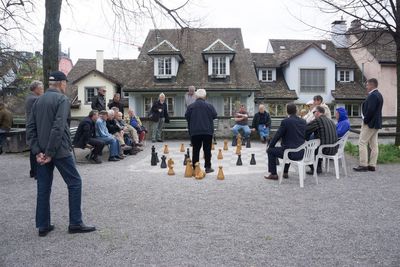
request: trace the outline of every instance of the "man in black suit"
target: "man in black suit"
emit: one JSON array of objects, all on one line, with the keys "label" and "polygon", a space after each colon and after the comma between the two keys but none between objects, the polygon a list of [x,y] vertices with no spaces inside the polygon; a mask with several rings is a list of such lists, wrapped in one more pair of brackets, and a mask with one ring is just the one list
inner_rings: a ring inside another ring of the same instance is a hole
[{"label": "man in black suit", "polygon": [[96,139],[95,130],[95,123],[98,118],[98,110],[93,110],[89,112],[89,116],[85,118],[81,121],[79,125],[73,141],[73,145],[80,148],[85,149],[87,144],[93,146],[93,150],[90,156],[89,160],[92,160],[94,163],[99,164],[103,161],[98,157],[100,156],[105,145],[105,144],[102,140]]},{"label": "man in black suit", "polygon": [[[363,121],[359,138],[359,157],[360,163],[358,167],[353,168],[354,170],[359,172],[370,171],[375,171],[377,162],[378,154],[378,132],[382,127],[382,114],[383,98],[381,94],[378,90],[378,81],[374,78],[368,80],[366,84],[366,88],[368,92],[368,96],[362,105],[362,117]],[[368,164],[368,144],[371,150],[370,157]]]},{"label": "man in black suit", "polygon": [[[278,130],[271,141],[268,150],[267,148],[268,160],[268,167],[270,174],[269,176],[264,176],[264,178],[274,180],[278,180],[276,165],[277,158],[283,158],[283,156],[285,149],[296,148],[302,145],[305,141],[306,125],[306,121],[300,118],[296,115],[297,111],[297,106],[293,103],[287,104],[287,112],[289,116],[286,119],[282,120],[281,124]],[[304,151],[289,154],[289,158],[293,160],[299,160],[303,157]],[[284,172],[283,177],[288,179],[288,171],[291,164],[286,164],[284,167]],[[275,146],[279,139],[281,142],[281,147],[275,147]]]}]

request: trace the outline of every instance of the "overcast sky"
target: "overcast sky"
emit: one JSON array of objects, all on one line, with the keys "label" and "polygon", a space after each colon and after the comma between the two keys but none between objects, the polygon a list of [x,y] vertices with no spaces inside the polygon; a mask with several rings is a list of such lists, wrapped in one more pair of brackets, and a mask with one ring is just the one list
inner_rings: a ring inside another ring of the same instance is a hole
[{"label": "overcast sky", "polygon": [[[318,31],[312,29],[299,21],[300,19],[312,25],[329,30],[332,20],[340,19],[340,15],[324,14],[320,12],[313,6],[314,0],[253,0],[243,1],[221,0],[191,0],[190,5],[183,11],[182,15],[187,18],[201,18],[201,27],[241,27],[245,46],[253,52],[265,52],[267,47],[268,39],[279,39],[283,38],[300,39],[320,39],[329,37]],[[141,45],[144,41],[149,29],[154,28],[151,21],[141,21],[137,24],[131,24],[129,35],[119,31],[120,27],[114,27],[114,17],[109,5],[110,0],[69,0],[70,6],[63,2],[61,19],[62,29],[60,39],[64,52],[70,47],[71,57],[74,63],[80,58],[95,58],[95,51],[99,49],[104,50],[105,58],[136,58],[138,54],[137,46]],[[29,25],[29,30],[37,36],[38,40],[18,41],[18,49],[25,49],[29,51],[42,50],[41,44],[44,19],[44,0],[39,0],[40,4],[37,4],[34,16],[34,25]],[[162,28],[175,28],[174,24],[164,18],[157,18],[157,27]],[[183,0],[162,1],[171,8],[186,1]]]}]

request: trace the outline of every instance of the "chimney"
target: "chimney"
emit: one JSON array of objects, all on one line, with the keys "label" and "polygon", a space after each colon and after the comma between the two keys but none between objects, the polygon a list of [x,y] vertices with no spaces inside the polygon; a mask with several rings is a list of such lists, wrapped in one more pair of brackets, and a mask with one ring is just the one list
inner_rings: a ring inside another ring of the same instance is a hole
[{"label": "chimney", "polygon": [[99,72],[104,72],[104,59],[103,52],[105,51],[101,50],[96,50],[96,70],[101,71]]},{"label": "chimney", "polygon": [[351,20],[350,30],[355,33],[360,32],[361,30],[361,21],[357,19],[356,19],[352,21]]},{"label": "chimney", "polygon": [[347,28],[346,21],[342,20],[338,20],[333,22],[332,21],[331,32],[331,39],[336,48],[344,48],[348,47],[347,34],[346,36],[347,30]]}]

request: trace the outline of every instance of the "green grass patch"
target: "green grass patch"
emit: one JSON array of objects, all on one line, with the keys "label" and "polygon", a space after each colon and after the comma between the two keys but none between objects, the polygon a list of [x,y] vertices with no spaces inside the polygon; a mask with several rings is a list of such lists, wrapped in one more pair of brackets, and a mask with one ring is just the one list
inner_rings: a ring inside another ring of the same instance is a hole
[{"label": "green grass patch", "polygon": [[[400,163],[400,148],[392,144],[379,144],[379,149],[378,162],[379,164],[392,163]],[[345,146],[345,152],[355,157],[358,157],[359,155],[358,145],[355,145],[349,142],[347,142]]]}]

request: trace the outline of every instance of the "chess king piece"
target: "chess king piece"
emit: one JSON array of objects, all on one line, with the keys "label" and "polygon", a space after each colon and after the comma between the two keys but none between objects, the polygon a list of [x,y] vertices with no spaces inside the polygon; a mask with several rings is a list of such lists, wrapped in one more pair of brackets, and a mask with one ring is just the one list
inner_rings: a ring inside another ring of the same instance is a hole
[{"label": "chess king piece", "polygon": [[224,151],[228,150],[228,140],[225,139],[224,141],[224,145],[223,150],[226,150]]},{"label": "chess king piece", "polygon": [[187,154],[184,154],[184,157],[183,166],[186,166],[186,163],[188,159],[189,159]]},{"label": "chess king piece", "polygon": [[249,136],[246,140],[246,148],[251,148],[250,138]]},{"label": "chess king piece", "polygon": [[163,155],[161,157],[161,162],[160,167],[163,168],[167,168],[166,157],[167,156]]},{"label": "chess king piece", "polygon": [[236,147],[236,153],[237,155],[241,154],[241,145],[239,145],[239,142]]},{"label": "chess king piece", "polygon": [[237,145],[240,145],[241,147],[242,143],[242,137],[240,133],[237,135],[237,143],[236,141]]},{"label": "chess king piece", "polygon": [[222,150],[220,148],[217,156],[218,161],[219,160],[222,160],[223,158]]},{"label": "chess king piece", "polygon": [[157,164],[157,158],[155,150],[155,149],[154,145],[151,150],[152,151],[151,154],[151,166],[156,166]]},{"label": "chess king piece", "polygon": [[222,166],[217,167],[219,168],[217,176],[218,181],[219,180],[224,180],[225,177],[224,176],[223,170]]},{"label": "chess king piece", "polygon": [[168,154],[169,152],[168,145],[166,145],[168,144],[164,145],[164,154]]},{"label": "chess king piece", "polygon": [[251,155],[250,165],[256,165],[255,155],[253,152]]},{"label": "chess king piece", "polygon": [[185,152],[184,144],[182,143],[180,147],[180,152]]},{"label": "chess king piece", "polygon": [[186,167],[184,177],[191,178],[189,177],[193,177],[193,172],[194,172],[192,164],[190,158],[188,158],[186,162]]},{"label": "chess king piece", "polygon": [[211,150],[215,150],[215,146],[214,143],[212,143]]},{"label": "chess king piece", "polygon": [[238,154],[238,158],[236,164],[238,166],[242,166],[241,154]]}]

